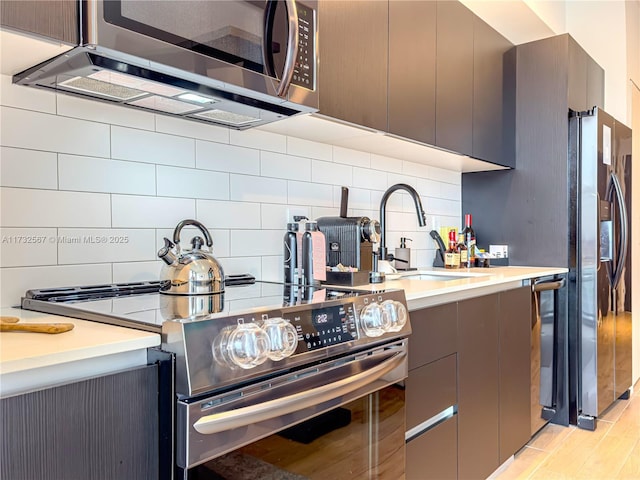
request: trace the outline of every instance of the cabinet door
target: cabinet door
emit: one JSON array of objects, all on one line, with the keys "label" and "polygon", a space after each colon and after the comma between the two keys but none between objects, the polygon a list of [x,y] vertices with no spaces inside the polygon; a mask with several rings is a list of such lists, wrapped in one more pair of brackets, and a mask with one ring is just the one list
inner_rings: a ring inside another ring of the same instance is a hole
[{"label": "cabinet door", "polygon": [[410,313],[411,320],[412,334],[409,338],[408,368],[411,370],[457,352],[457,303],[450,303],[413,311]]},{"label": "cabinet door", "polygon": [[499,391],[500,419],[500,452],[499,463],[501,464],[526,444],[530,438],[531,406],[530,398],[531,386],[531,289],[527,286],[500,293],[500,331],[499,335],[500,343],[500,387]]},{"label": "cabinet door", "polygon": [[437,361],[410,371],[405,383],[406,399],[406,428],[409,430],[423,423],[447,409],[457,404],[456,378],[456,355],[451,355]]},{"label": "cabinet door", "polygon": [[457,429],[457,416],[455,415],[447,420],[408,442],[406,450],[406,480],[455,480],[457,476],[456,453]]},{"label": "cabinet door", "polygon": [[389,2],[389,89],[388,94],[389,132],[403,137],[434,145],[435,139],[436,54],[436,3],[431,1],[394,1]]},{"label": "cabinet door", "polygon": [[52,38],[70,44],[78,44],[78,2],[71,0],[1,0],[0,5],[0,17],[2,25]]},{"label": "cabinet door", "polygon": [[154,365],[0,400],[0,433],[3,440],[1,448],[0,478],[16,480],[47,479],[144,479],[159,478],[158,438],[158,367]]},{"label": "cabinet door", "polygon": [[387,131],[388,11],[388,1],[365,2],[324,0],[319,3],[319,27],[321,38],[319,49],[321,64],[319,71],[320,113],[338,119],[383,131]]},{"label": "cabinet door", "polygon": [[515,141],[504,134],[511,129],[504,124],[513,118],[505,109],[511,106],[505,99],[505,86],[503,80],[504,54],[514,46],[506,39],[481,19],[474,16],[473,34],[474,38],[473,81],[473,157],[480,159],[507,166],[514,166],[514,157],[508,154],[513,151],[508,142]]},{"label": "cabinet door", "polygon": [[499,387],[498,368],[499,308],[498,293],[459,302],[458,307],[458,454],[458,475],[460,479],[475,479],[488,477],[499,465]]},{"label": "cabinet door", "polygon": [[437,39],[436,62],[436,146],[464,154],[472,155],[473,66],[473,13],[458,1],[437,1]]}]

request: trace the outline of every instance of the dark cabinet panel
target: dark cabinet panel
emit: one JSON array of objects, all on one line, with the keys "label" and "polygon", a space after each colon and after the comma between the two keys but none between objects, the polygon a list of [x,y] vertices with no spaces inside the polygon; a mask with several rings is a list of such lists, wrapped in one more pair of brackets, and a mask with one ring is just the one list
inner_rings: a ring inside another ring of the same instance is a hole
[{"label": "dark cabinet panel", "polygon": [[587,101],[587,78],[588,66],[587,68],[588,56],[572,38],[567,37],[568,58],[567,79],[568,83],[567,88],[568,107],[576,111],[583,111],[589,108]]},{"label": "dark cabinet panel", "polygon": [[508,153],[512,151],[508,145],[514,140],[506,135],[510,130],[508,126],[504,128],[511,115],[508,109],[514,107],[505,98],[505,91],[510,83],[504,81],[503,74],[504,54],[512,48],[512,44],[495,30],[478,17],[474,16],[474,25],[473,29],[474,41],[473,74],[473,157],[480,159],[507,166],[514,166],[513,156]]},{"label": "dark cabinet panel", "polygon": [[472,155],[472,120],[473,98],[473,34],[474,14],[458,1],[437,1],[437,40],[436,65],[436,145],[459,153]]},{"label": "dark cabinet panel", "polygon": [[389,74],[388,109],[389,121],[388,132],[429,144],[435,144],[436,112],[435,106],[436,82],[436,2],[430,1],[393,1],[389,2]]},{"label": "dark cabinet panel", "polygon": [[407,443],[406,454],[406,480],[455,480],[457,476],[457,457],[456,453],[457,431],[457,416],[454,416],[443,422]]},{"label": "dark cabinet panel", "polygon": [[142,479],[159,478],[158,455],[158,366],[149,366],[71,384],[8,398],[0,400],[1,425],[2,451],[1,478],[17,480],[22,479]]},{"label": "dark cabinet panel", "polygon": [[412,334],[409,338],[409,354],[408,358],[409,370],[416,368],[456,352],[457,348],[457,303],[453,303],[412,311],[411,318]]},{"label": "dark cabinet panel", "polygon": [[499,464],[501,464],[526,444],[530,437],[531,406],[530,402],[531,382],[531,359],[530,355],[531,347],[531,288],[527,286],[500,293],[499,343],[500,361],[499,389],[500,413],[500,450]]},{"label": "dark cabinet panel", "polygon": [[587,56],[587,104],[589,109],[595,106],[604,109],[604,98],[605,76],[604,71],[591,57]]},{"label": "dark cabinet panel", "polygon": [[2,25],[20,30],[45,36],[70,44],[78,44],[78,2],[74,0],[1,0],[0,5],[0,17]]},{"label": "dark cabinet panel", "polygon": [[405,383],[406,387],[406,424],[407,430],[415,427],[448,408],[457,404],[456,377],[456,355],[454,354],[437,361],[410,371]]},{"label": "dark cabinet panel", "polygon": [[499,306],[498,293],[459,302],[458,307],[459,322],[458,345],[458,473],[459,479],[475,479],[488,477],[499,465],[499,329]]},{"label": "dark cabinet panel", "polygon": [[380,1],[363,3],[358,1],[336,1],[326,0],[319,3],[319,28],[321,32],[321,40],[319,44],[321,63],[319,71],[320,113],[356,124],[377,129],[383,131],[387,131],[388,15],[388,2]]}]

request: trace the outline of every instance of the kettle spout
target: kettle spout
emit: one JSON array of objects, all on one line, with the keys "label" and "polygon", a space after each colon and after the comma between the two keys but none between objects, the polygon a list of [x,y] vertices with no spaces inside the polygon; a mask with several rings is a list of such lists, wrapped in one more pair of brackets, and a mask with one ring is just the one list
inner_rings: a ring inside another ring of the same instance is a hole
[{"label": "kettle spout", "polygon": [[165,244],[158,252],[158,257],[164,261],[168,266],[173,265],[177,262],[177,258],[172,249],[175,245],[175,244],[165,237],[164,240]]}]

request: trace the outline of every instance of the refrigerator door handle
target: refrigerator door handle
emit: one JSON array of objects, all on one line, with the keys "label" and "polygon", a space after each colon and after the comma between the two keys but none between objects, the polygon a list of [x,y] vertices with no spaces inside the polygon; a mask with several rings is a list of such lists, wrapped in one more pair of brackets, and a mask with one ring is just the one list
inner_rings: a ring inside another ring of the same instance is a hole
[{"label": "refrigerator door handle", "polygon": [[618,176],[614,173],[612,173],[612,178],[615,190],[620,217],[620,236],[619,249],[617,257],[613,288],[617,288],[621,278],[623,269],[625,264],[628,251],[629,236],[628,225],[628,218],[624,195]]},{"label": "refrigerator door handle", "polygon": [[612,270],[610,282],[612,288],[616,288],[621,278],[623,267],[626,261],[628,246],[628,221],[626,207],[622,190],[619,180],[616,174],[612,172],[610,178],[609,185],[607,191],[607,201],[613,203],[615,197],[618,208],[620,231],[616,252],[616,258]]}]

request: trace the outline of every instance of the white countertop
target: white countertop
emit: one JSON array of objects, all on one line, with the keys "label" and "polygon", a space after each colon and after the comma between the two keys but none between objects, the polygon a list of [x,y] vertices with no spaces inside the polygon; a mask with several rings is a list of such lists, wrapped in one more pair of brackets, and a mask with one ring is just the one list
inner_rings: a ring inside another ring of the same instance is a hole
[{"label": "white countertop", "polygon": [[18,317],[20,323],[74,323],[74,328],[66,333],[50,334],[26,332],[0,332],[0,396],[6,396],[36,388],[60,384],[65,382],[107,373],[146,363],[146,348],[160,346],[161,338],[158,334],[88,321],[12,308],[0,309],[0,315]]},{"label": "white countertop", "polygon": [[[0,315],[20,317],[20,323],[74,323],[74,330],[58,334],[50,334],[19,332],[0,332],[0,395],[5,396],[51,385],[111,372],[145,363],[147,348],[161,345],[161,335],[143,331],[65,317],[11,308],[0,309]],[[385,283],[371,284],[369,288],[404,288],[410,310],[436,305],[519,287],[528,279],[567,272],[567,268],[523,267],[512,266],[453,270],[437,269],[421,269],[417,272],[406,272],[401,275],[433,272],[449,276],[460,276],[460,279],[441,281],[408,279],[389,274]]]},{"label": "white countertop", "polygon": [[[523,281],[549,275],[566,273],[569,269],[556,267],[530,267],[509,266],[501,267],[458,269],[447,270],[443,268],[426,268],[415,271],[399,272],[399,274],[387,274],[385,283],[378,284],[371,284],[366,287],[379,288],[399,288],[404,289],[408,305],[410,311],[422,308],[456,301],[519,287],[523,285]],[[459,279],[442,281],[407,279],[407,276],[416,275],[423,273],[430,273],[448,276],[459,276]]]}]

